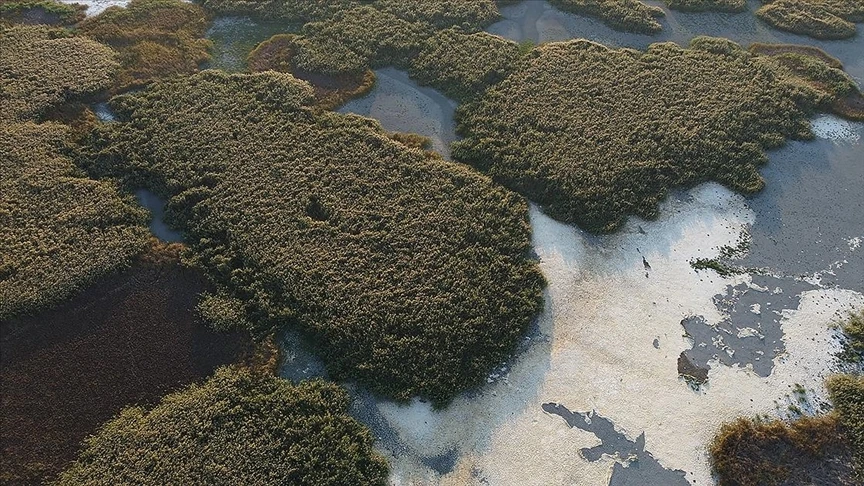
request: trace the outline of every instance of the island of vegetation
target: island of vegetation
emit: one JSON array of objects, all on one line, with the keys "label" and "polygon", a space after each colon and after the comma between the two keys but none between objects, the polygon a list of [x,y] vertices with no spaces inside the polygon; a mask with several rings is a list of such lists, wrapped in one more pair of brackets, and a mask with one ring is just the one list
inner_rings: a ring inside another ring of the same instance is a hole
[{"label": "island of vegetation", "polygon": [[627,49],[613,49],[584,40],[547,44],[535,48],[518,70],[457,110],[458,132],[466,138],[453,145],[453,156],[491,175],[494,179],[543,205],[552,216],[594,231],[612,231],[631,213],[647,219],[656,215],[657,205],[669,189],[714,180],[741,192],[758,191],[764,184],[756,168],[767,160],[763,150],[781,145],[786,138],[811,138],[808,117],[817,111],[829,111],[838,99],[858,91],[853,81],[845,73],[809,56],[783,55],[782,62],[771,56],[756,56],[728,40],[698,37],[686,49],[671,43],[654,44],[644,52]]},{"label": "island of vegetation", "polygon": [[746,0],[664,0],[665,4],[671,9],[687,12],[703,12],[707,11],[728,12],[744,12],[747,8],[747,4]]},{"label": "island of vegetation", "polygon": [[774,27],[779,29],[820,39],[842,39],[852,37],[857,33],[855,23],[864,22],[864,0],[761,0],[766,4],[756,11],[756,15],[761,19]]},{"label": "island of vegetation", "polygon": [[87,442],[77,461],[61,474],[58,485],[103,485],[128,484],[143,485],[188,484],[239,485],[252,484],[292,484],[316,486],[385,485],[388,471],[385,460],[372,450],[373,439],[366,428],[347,414],[349,399],[345,391],[336,385],[318,381],[293,384],[264,373],[258,373],[235,367],[220,368],[208,381],[166,396],[153,408],[129,407],[99,429]]},{"label": "island of vegetation", "polygon": [[608,26],[616,30],[644,34],[654,34],[660,31],[662,27],[657,19],[662,18],[665,14],[662,9],[648,5],[638,0],[549,0],[550,4],[564,11],[596,18]]},{"label": "island of vegetation", "polygon": [[121,122],[100,126],[93,137],[92,153],[81,158],[93,174],[121,177],[127,185],[148,187],[168,198],[172,221],[183,230],[197,262],[244,306],[238,312],[262,335],[288,324],[308,332],[335,379],[356,379],[379,393],[402,400],[418,395],[442,404],[455,394],[483,382],[489,370],[506,359],[541,307],[542,278],[531,256],[526,201],[471,170],[391,139],[373,120],[327,112],[307,105],[315,99],[309,85],[286,74],[271,72],[238,76],[207,70],[199,75],[156,83],[148,89],[113,99]]}]

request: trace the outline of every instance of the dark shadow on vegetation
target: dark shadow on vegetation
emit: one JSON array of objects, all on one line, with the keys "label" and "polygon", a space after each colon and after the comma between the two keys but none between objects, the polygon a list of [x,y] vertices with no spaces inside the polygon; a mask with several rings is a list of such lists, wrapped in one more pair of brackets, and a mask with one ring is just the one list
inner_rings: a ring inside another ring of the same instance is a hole
[{"label": "dark shadow on vegetation", "polygon": [[210,375],[217,366],[236,362],[252,352],[252,342],[245,333],[214,333],[198,319],[195,308],[200,293],[208,287],[202,274],[178,264],[178,247],[156,245],[136,261],[132,268],[103,278],[57,307],[29,317],[3,321],[0,325],[0,414],[3,418],[0,427],[0,482],[7,484],[36,484],[53,477],[75,457],[82,440],[127,405],[152,405],[165,394]]}]

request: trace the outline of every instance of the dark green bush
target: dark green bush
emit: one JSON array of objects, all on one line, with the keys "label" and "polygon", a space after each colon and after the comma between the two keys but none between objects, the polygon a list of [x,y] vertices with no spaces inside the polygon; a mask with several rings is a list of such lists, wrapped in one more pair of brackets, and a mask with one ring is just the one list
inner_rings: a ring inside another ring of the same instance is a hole
[{"label": "dark green bush", "polygon": [[80,30],[84,35],[110,46],[118,52],[122,67],[116,80],[114,90],[120,91],[141,86],[155,79],[196,72],[200,65],[210,59],[209,52],[212,43],[203,37],[209,22],[201,7],[178,0],[132,0],[125,8],[110,7],[97,16],[89,18],[80,25]]},{"label": "dark green bush", "polygon": [[767,159],[762,150],[782,144],[785,137],[806,138],[810,136],[808,114],[831,103],[832,95],[791,79],[787,70],[769,58],[754,56],[726,39],[695,38],[688,49],[669,43],[651,45],[646,52],[609,48],[586,41],[546,44],[535,49],[523,67],[502,82],[488,89],[480,98],[457,109],[458,132],[466,138],[454,144],[453,157],[471,164],[542,205],[556,218],[576,223],[592,231],[609,231],[621,224],[629,213],[648,218],[655,216],[658,204],[670,188],[714,180],[742,192],[758,191],[764,184],[756,168]]},{"label": "dark green bush", "polygon": [[645,34],[654,34],[660,31],[662,27],[657,20],[665,15],[662,9],[648,5],[638,0],[549,0],[550,4],[562,10],[578,14],[596,18],[615,30]]},{"label": "dark green bush", "polygon": [[744,12],[747,8],[747,4],[746,0],[663,0],[670,9],[688,12],[702,12],[707,11],[730,12]]},{"label": "dark green bush", "polygon": [[94,94],[107,88],[110,84],[118,66],[112,50],[89,39],[71,36],[64,31],[42,26],[15,26],[10,28],[0,28],[0,123],[4,121],[25,120],[40,117],[48,109],[76,99]]},{"label": "dark green bush", "polygon": [[501,81],[516,68],[516,63],[521,57],[519,44],[485,32],[465,33],[458,29],[449,29],[437,32],[435,36],[428,40],[419,55],[412,60],[410,73],[418,82],[434,87],[457,101],[464,101],[477,96],[489,86]]},{"label": "dark green bush", "polygon": [[366,428],[348,415],[349,398],[344,390],[336,385],[319,381],[305,382],[294,385],[275,377],[231,368],[221,368],[206,382],[166,396],[155,408],[148,410],[137,407],[128,407],[86,441],[84,449],[75,463],[61,475],[58,485],[163,485],[167,484],[204,485],[293,484],[313,486],[384,485],[387,478],[387,463],[372,449],[373,439]]},{"label": "dark green bush", "polygon": [[852,37],[856,34],[855,22],[864,22],[864,0],[763,0],[764,6],[757,10],[756,15],[761,19],[774,27],[779,29],[820,39],[840,39]]},{"label": "dark green bush", "polygon": [[100,127],[103,140],[94,173],[117,171],[170,197],[169,206],[202,267],[247,305],[247,314],[259,332],[268,333],[275,327],[294,323],[311,336],[336,379],[356,378],[380,393],[402,399],[418,394],[442,403],[458,392],[482,382],[487,372],[507,357],[540,308],[542,278],[529,256],[530,238],[525,201],[469,169],[392,140],[373,120],[307,108],[313,94],[306,84],[282,74],[228,75],[209,71],[186,79],[159,83],[144,92],[118,97],[114,104],[124,122]]}]

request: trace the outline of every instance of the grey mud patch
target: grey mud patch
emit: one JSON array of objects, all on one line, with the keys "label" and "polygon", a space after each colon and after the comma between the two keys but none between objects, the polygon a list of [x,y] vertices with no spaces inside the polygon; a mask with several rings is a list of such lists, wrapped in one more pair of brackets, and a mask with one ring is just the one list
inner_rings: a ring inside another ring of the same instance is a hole
[{"label": "grey mud patch", "polygon": [[560,416],[572,428],[577,428],[593,434],[600,440],[602,444],[589,448],[583,448],[580,452],[587,461],[594,462],[601,460],[604,455],[616,459],[609,482],[609,486],[654,485],[675,486],[689,486],[685,471],[664,468],[651,453],[645,450],[645,437],[644,432],[634,440],[630,440],[626,435],[616,430],[612,421],[594,412],[572,412],[563,405],[551,402],[542,404],[542,409],[547,413]]},{"label": "grey mud patch", "polygon": [[801,280],[763,275],[754,275],[751,282],[727,286],[725,293],[714,295],[714,305],[725,318],[713,326],[701,315],[687,317],[681,322],[686,334],[693,342],[692,347],[682,352],[678,360],[679,374],[699,386],[707,381],[710,362],[715,361],[728,366],[738,366],[748,368],[761,377],[769,376],[774,366],[774,359],[785,352],[781,322],[784,310],[797,310],[803,292],[816,289],[815,285]]}]

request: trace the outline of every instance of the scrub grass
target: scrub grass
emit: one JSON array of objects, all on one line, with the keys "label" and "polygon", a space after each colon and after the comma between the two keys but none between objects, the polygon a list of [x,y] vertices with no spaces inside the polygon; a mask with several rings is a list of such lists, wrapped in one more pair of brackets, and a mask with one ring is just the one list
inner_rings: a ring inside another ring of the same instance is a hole
[{"label": "scrub grass", "polygon": [[196,72],[202,64],[210,59],[211,42],[204,37],[209,21],[203,9],[199,6],[178,0],[132,0],[125,8],[112,6],[97,16],[87,19],[78,26],[81,33],[113,48],[119,53],[121,67],[112,90],[117,92],[140,87],[155,79]]},{"label": "scrub grass", "polygon": [[857,33],[855,23],[864,21],[864,0],[762,0],[765,5],[756,11],[756,16],[775,28],[798,34],[805,35],[818,39],[842,39],[852,37]]},{"label": "scrub grass", "polygon": [[60,302],[109,272],[128,265],[133,257],[144,249],[149,232],[147,228],[148,214],[129,197],[121,196],[114,184],[86,179],[63,153],[67,137],[67,128],[54,123],[36,124],[27,122],[1,125],[4,134],[0,139],[0,231],[0,321],[24,313],[30,313]]},{"label": "scrub grass", "polygon": [[791,421],[740,418],[723,426],[709,447],[712,465],[718,477],[718,486],[759,486],[825,484],[849,485],[856,484],[863,478],[864,424],[864,378],[838,374],[827,381],[830,399],[835,408],[830,414],[814,417],[805,416]]},{"label": "scrub grass", "polygon": [[458,29],[447,29],[439,32],[427,42],[416,57],[411,61],[410,75],[420,83],[434,87],[455,100],[463,102],[479,95],[489,86],[501,81],[514,70],[521,57],[519,44],[501,37],[482,32],[466,33]]},{"label": "scrub grass", "polygon": [[596,18],[611,28],[619,31],[643,34],[655,34],[661,31],[662,27],[657,20],[665,15],[662,9],[648,5],[638,0],[549,0],[550,4],[564,11]]},{"label": "scrub grass", "polygon": [[364,426],[348,415],[349,397],[338,385],[317,381],[292,384],[271,375],[227,367],[217,370],[214,376],[205,382],[168,395],[151,409],[136,406],[127,408],[86,441],[84,450],[74,464],[59,477],[58,485],[106,485],[122,484],[151,485],[176,484],[300,484],[313,486],[370,485],[385,485],[388,473],[386,462],[373,449],[373,438]]},{"label": "scrub grass", "polygon": [[85,16],[86,6],[79,4],[69,4],[48,0],[0,0],[0,22],[28,24],[71,25],[81,21]]},{"label": "scrub grass", "polygon": [[118,67],[114,51],[89,39],[73,36],[64,30],[43,26],[14,26],[9,28],[0,27],[0,118],[0,123],[38,119],[49,109],[93,95],[104,90],[109,86]]},{"label": "scrub grass", "polygon": [[[785,66],[773,58],[755,56],[729,40],[698,37],[686,49],[671,43],[653,44],[644,52],[627,49],[613,49],[584,40],[539,45],[517,71],[456,111],[457,132],[466,138],[452,145],[454,159],[466,162],[544,206],[551,216],[595,232],[613,231],[631,214],[650,219],[657,215],[657,206],[671,188],[692,186],[712,179],[744,194],[760,190],[765,183],[756,169],[767,160],[764,150],[784,144],[785,138],[810,139],[808,116],[820,110],[825,111],[854,84],[846,74],[817,61]],[[811,77],[816,77],[821,89],[814,89]]]},{"label": "scrub grass", "polygon": [[148,90],[115,98],[113,104],[124,122],[102,125],[96,134],[93,173],[127,176],[128,184],[148,187],[168,198],[173,224],[183,229],[198,264],[242,302],[256,333],[267,334],[284,325],[298,326],[312,339],[335,379],[355,379],[382,395],[405,400],[416,394],[442,404],[459,392],[483,383],[487,372],[507,358],[540,309],[543,279],[530,255],[530,235],[526,201],[471,170],[395,141],[372,120],[328,112],[307,106],[315,100],[310,86],[288,75],[271,72],[247,75],[230,75],[209,71],[188,78],[158,83]]},{"label": "scrub grass", "polygon": [[841,361],[849,363],[860,363],[864,362],[864,310],[851,313],[848,319],[841,326],[844,336],[843,349],[838,357]]}]

